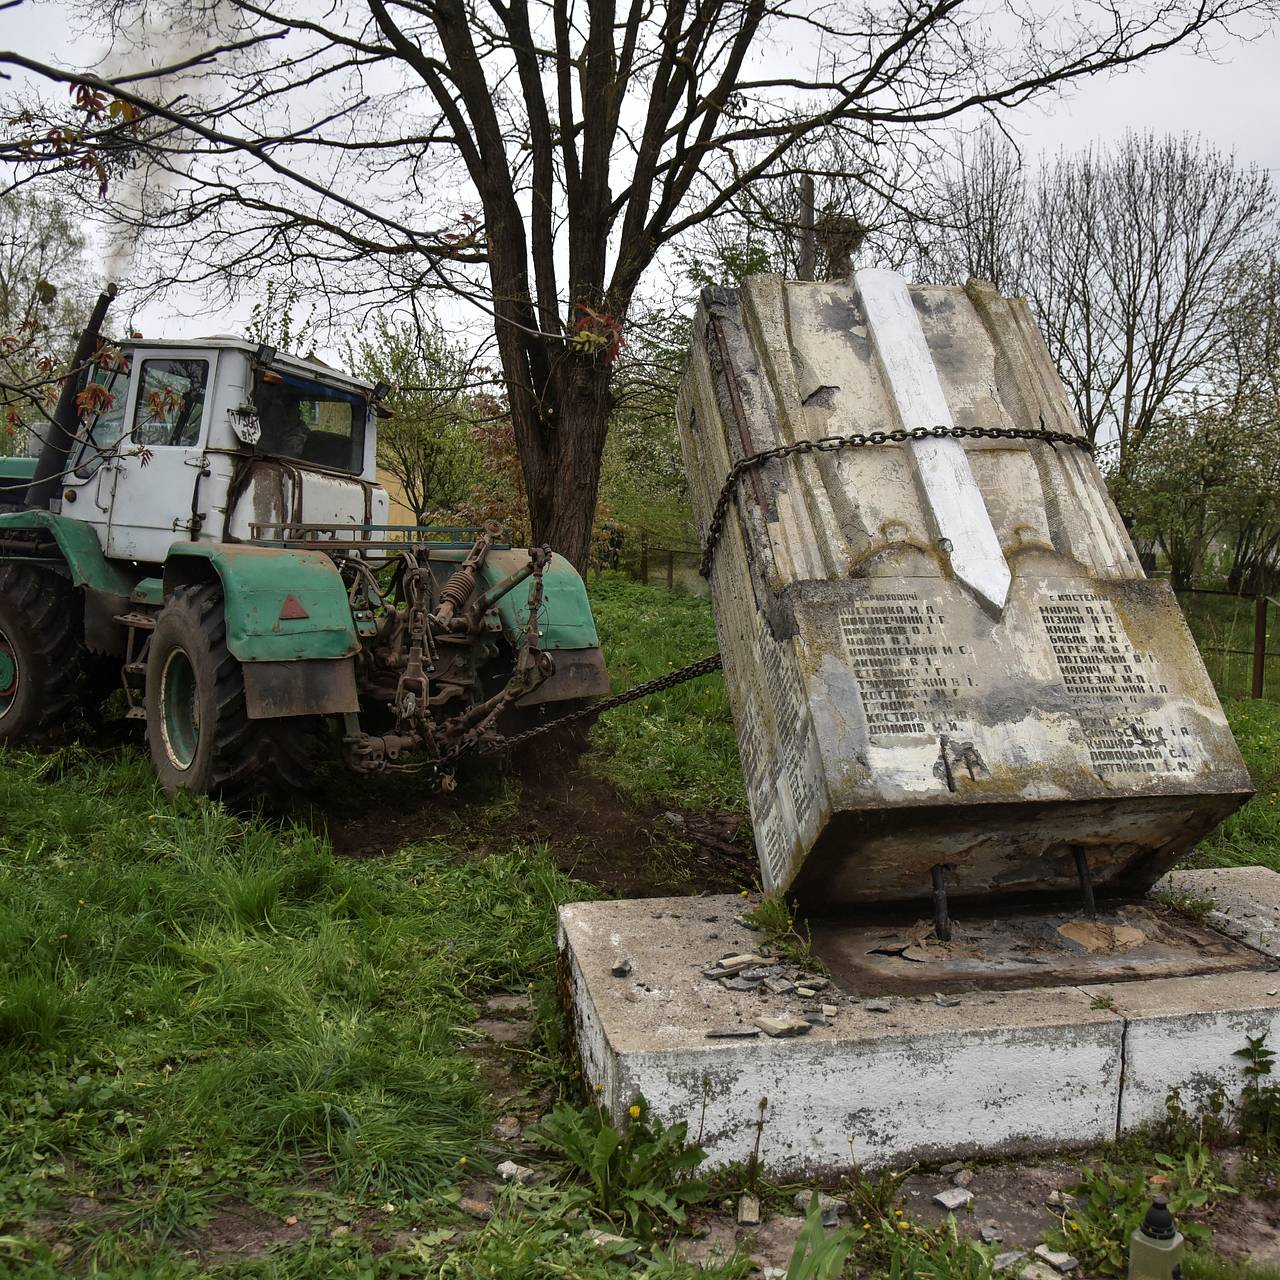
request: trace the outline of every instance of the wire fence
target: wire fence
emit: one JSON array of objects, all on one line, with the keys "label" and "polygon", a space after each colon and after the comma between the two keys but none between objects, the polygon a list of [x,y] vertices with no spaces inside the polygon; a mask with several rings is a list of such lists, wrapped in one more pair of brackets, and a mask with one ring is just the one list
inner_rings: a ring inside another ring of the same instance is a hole
[{"label": "wire fence", "polygon": [[1175,594],[1203,657],[1209,673],[1221,697],[1280,699],[1280,603],[1265,595],[1242,596],[1225,590],[1202,587],[1175,590]]},{"label": "wire fence", "polygon": [[[1265,595],[1242,595],[1216,588],[1198,586],[1174,591],[1220,697],[1229,698],[1265,698],[1280,701],[1280,602]],[[646,541],[635,539],[625,546],[615,546],[607,559],[594,559],[592,569],[606,568],[622,571],[632,578],[652,586],[706,595],[709,587],[698,573],[699,549],[650,546]]]}]

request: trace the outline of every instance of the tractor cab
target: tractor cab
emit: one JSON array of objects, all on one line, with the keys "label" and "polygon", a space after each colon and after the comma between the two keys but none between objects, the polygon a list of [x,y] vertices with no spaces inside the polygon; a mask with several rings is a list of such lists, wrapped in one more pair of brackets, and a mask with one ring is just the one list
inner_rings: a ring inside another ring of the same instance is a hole
[{"label": "tractor cab", "polygon": [[246,541],[284,526],[384,524],[389,500],[375,479],[376,417],[371,385],[320,364],[227,336],[188,342],[136,341],[122,345],[116,367],[95,371],[89,403],[99,410],[86,419],[67,461],[56,508],[93,528],[107,556],[148,564],[162,564],[175,541]]}]

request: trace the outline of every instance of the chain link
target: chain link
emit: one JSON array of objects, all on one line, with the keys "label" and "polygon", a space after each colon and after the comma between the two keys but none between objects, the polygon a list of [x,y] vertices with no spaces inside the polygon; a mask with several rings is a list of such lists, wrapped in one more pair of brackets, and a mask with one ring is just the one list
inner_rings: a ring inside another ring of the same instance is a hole
[{"label": "chain link", "polygon": [[[491,755],[503,753],[536,738],[576,722],[597,716],[618,707],[719,670],[722,664],[721,654],[716,653],[643,684],[520,733],[504,737],[493,745],[482,748],[473,743],[469,745],[470,752],[482,755]],[[451,758],[450,763],[469,750],[465,746]]]},{"label": "chain link", "polygon": [[938,439],[1038,440],[1052,444],[1070,444],[1093,456],[1095,446],[1084,437],[1070,432],[1048,430],[1042,423],[1039,428],[1024,428],[939,426],[824,437],[781,445],[746,456],[735,462],[726,476],[709,522],[698,571],[702,577],[709,579],[717,545],[722,534],[731,503],[735,500],[739,481],[751,470],[768,462],[811,453],[832,453],[846,449]]}]

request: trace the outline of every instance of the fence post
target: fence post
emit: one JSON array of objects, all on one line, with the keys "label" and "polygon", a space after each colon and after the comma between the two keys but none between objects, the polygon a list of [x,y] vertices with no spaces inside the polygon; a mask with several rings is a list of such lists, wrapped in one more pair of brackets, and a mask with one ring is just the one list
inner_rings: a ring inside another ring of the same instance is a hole
[{"label": "fence post", "polygon": [[668,550],[667,555],[666,578],[666,586],[669,591],[673,589],[674,559],[674,551]]},{"label": "fence post", "polygon": [[640,575],[642,583],[647,585],[649,579],[648,548],[647,537],[642,537],[640,551]]},{"label": "fence post", "polygon": [[1264,695],[1266,647],[1267,637],[1267,596],[1260,594],[1255,597],[1255,613],[1253,646],[1252,699],[1261,699]]}]

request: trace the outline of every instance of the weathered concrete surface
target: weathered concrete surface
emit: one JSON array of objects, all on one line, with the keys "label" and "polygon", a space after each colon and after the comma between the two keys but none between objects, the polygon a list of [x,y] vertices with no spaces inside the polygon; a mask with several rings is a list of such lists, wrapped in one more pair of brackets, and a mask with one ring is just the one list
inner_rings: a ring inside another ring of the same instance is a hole
[{"label": "weathered concrete surface", "polygon": [[[1066,893],[1076,882],[1075,846],[1085,847],[1099,891],[1138,895],[1250,793],[1250,782],[1192,638],[1167,584],[1147,581],[1093,462],[1078,448],[1044,442],[967,439],[940,450],[907,444],[808,454],[766,464],[740,482],[711,574],[717,625],[765,887],[790,887],[811,910],[929,899],[931,865],[943,862],[955,898]],[[966,288],[910,287],[879,318],[868,300],[884,282],[796,283],[760,275],[737,291],[705,291],[677,407],[695,513],[704,530],[732,463],[761,449],[834,435],[934,426],[1036,428],[1080,434],[1071,407],[1025,304],[973,282]],[[995,568],[1011,574],[1006,595]],[[892,357],[909,349],[909,370]]]},{"label": "weathered concrete surface", "polygon": [[[560,909],[559,936],[570,1014],[586,1082],[618,1119],[639,1093],[665,1121],[687,1120],[717,1165],[750,1157],[764,1100],[759,1152],[766,1167],[774,1175],[803,1175],[912,1159],[1093,1144],[1162,1115],[1167,1092],[1177,1086],[1192,1105],[1216,1082],[1237,1095],[1244,1080],[1235,1054],[1250,1033],[1280,1038],[1280,971],[1261,954],[1256,969],[1227,974],[924,996],[852,996],[830,982],[803,996],[804,975],[783,963],[750,964],[730,981],[754,989],[736,990],[704,974],[726,956],[759,954],[762,937],[738,921],[749,902],[728,896],[572,904]],[[808,1034],[772,1039],[757,1028],[758,1019],[813,1018]]]},{"label": "weathered concrete surface", "polygon": [[1176,870],[1167,874],[1152,888],[1153,895],[1165,894],[1213,904],[1205,919],[1218,931],[1274,958],[1280,958],[1280,876],[1264,866]]}]

